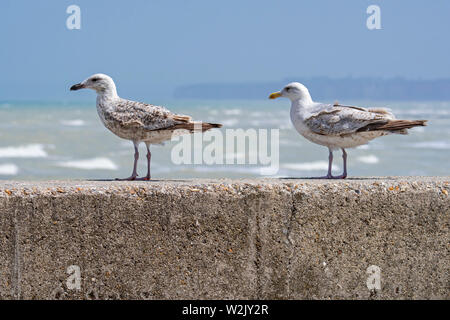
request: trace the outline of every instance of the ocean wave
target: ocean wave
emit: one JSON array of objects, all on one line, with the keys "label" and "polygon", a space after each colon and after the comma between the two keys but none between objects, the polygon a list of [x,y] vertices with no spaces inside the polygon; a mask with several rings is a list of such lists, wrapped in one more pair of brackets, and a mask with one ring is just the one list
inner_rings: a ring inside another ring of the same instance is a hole
[{"label": "ocean wave", "polygon": [[79,119],[75,119],[73,120],[63,120],[62,119],[61,124],[68,126],[84,126],[86,124],[84,120]]},{"label": "ocean wave", "polygon": [[415,143],[408,145],[414,148],[429,149],[440,149],[438,150],[450,149],[450,142],[448,141],[431,141],[427,142],[421,142]]},{"label": "ocean wave", "polygon": [[233,127],[240,122],[239,121],[238,119],[226,119],[228,120],[223,120],[219,121],[223,126],[228,127]]},{"label": "ocean wave", "polygon": [[270,116],[272,116],[266,112],[251,112],[249,116],[252,117],[264,117],[262,118]]},{"label": "ocean wave", "polygon": [[17,175],[19,171],[19,168],[14,164],[0,164],[0,175]]},{"label": "ocean wave", "polygon": [[435,110],[425,109],[414,109],[408,110],[400,109],[393,112],[396,114],[398,119],[399,114],[400,115],[409,115],[413,116],[424,115],[433,117],[434,116],[441,116],[450,115],[450,110],[441,110],[433,109]]},{"label": "ocean wave", "polygon": [[379,162],[379,159],[374,155],[368,155],[366,156],[361,156],[356,159],[359,161],[368,164],[375,164]]},{"label": "ocean wave", "polygon": [[281,129],[290,128],[292,127],[291,123],[287,121],[284,119],[262,119],[258,120],[251,120],[248,122],[251,126],[256,127],[272,127]]},{"label": "ocean wave", "polygon": [[425,128],[423,127],[414,127],[408,130],[412,130],[409,132],[415,133],[413,132],[417,133],[420,133],[425,132]]},{"label": "ocean wave", "polygon": [[79,169],[88,170],[117,170],[118,166],[108,158],[94,158],[92,159],[76,160],[70,161],[60,162],[59,161],[58,166],[62,167]]},{"label": "ocean wave", "polygon": [[28,145],[13,147],[14,146],[4,147],[0,148],[0,158],[43,158],[48,156],[47,152],[44,149],[44,145],[40,144],[32,144]]},{"label": "ocean wave", "polygon": [[[314,161],[316,162],[295,163],[287,163],[282,165],[283,168],[288,169],[302,171],[309,171],[324,170],[328,170],[328,162],[326,161]],[[334,170],[340,170],[339,166],[333,165],[332,168]]]},{"label": "ocean wave", "polygon": [[225,110],[222,112],[226,115],[240,115],[242,114],[242,110],[238,109],[227,109],[229,110]]}]

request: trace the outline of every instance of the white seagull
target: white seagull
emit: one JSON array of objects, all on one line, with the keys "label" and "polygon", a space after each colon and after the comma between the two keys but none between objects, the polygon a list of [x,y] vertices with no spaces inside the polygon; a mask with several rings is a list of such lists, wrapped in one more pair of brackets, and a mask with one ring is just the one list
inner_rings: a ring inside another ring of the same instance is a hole
[{"label": "white seagull", "polygon": [[[104,74],[94,74],[87,79],[80,83],[73,85],[69,90],[77,90],[85,88],[94,89],[97,93],[96,107],[100,118],[105,127],[121,138],[131,140],[134,145],[134,162],[133,171],[130,177],[116,180],[151,180],[150,163],[151,159],[150,144],[159,144],[167,140],[170,140],[173,135],[178,135],[200,131],[204,131],[214,128],[221,128],[221,124],[194,122],[190,116],[182,115],[177,115],[162,107],[124,99],[118,96],[115,84],[111,77]],[[147,149],[147,164],[148,168],[146,177],[141,178],[137,178],[137,164],[139,156],[138,147],[141,142],[145,142]]]},{"label": "white seagull", "polygon": [[[354,106],[345,106],[338,103],[330,104],[324,104],[313,101],[307,88],[299,82],[293,82],[284,87],[281,91],[273,93],[269,96],[270,100],[280,97],[285,97],[291,100],[290,118],[294,126],[299,133],[307,139],[314,143],[328,147],[329,151],[329,157],[328,172],[326,176],[318,178],[337,179],[343,179],[347,177],[347,157],[346,148],[351,148],[366,144],[371,140],[381,136],[393,133],[398,134],[408,134],[407,129],[417,126],[425,126],[428,120],[396,120],[394,115],[386,109],[379,108],[375,109],[370,109]],[[342,175],[336,176],[332,175],[333,150],[342,149],[344,170]]]}]

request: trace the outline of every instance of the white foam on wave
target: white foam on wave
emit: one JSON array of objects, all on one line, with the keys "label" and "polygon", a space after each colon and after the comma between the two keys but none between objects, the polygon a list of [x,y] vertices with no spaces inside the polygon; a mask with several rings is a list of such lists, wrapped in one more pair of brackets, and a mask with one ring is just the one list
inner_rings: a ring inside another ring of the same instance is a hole
[{"label": "white foam on wave", "polygon": [[250,115],[250,117],[267,117],[271,115],[265,112],[251,112]]},{"label": "white foam on wave", "polygon": [[84,120],[79,119],[75,119],[73,120],[63,120],[62,119],[61,124],[68,126],[84,126],[86,124]]},{"label": "white foam on wave", "polygon": [[275,128],[279,128],[282,126],[287,127],[286,123],[287,125],[288,123],[290,128],[291,127],[290,124],[285,121],[285,119],[259,119],[249,121],[250,126],[259,127],[269,127],[271,126]]},{"label": "white foam on wave", "polygon": [[220,122],[223,126],[228,127],[232,127],[239,123],[239,120],[237,119],[228,119],[226,120],[221,120]]},{"label": "white foam on wave", "polygon": [[438,150],[450,149],[450,142],[448,141],[429,141],[427,142],[420,142],[411,144],[410,146],[414,148],[433,149],[440,149]]},{"label": "white foam on wave", "polygon": [[242,110],[238,109],[227,109],[229,110],[225,110],[223,111],[225,115],[238,115],[242,114]]},{"label": "white foam on wave", "polygon": [[44,145],[40,144],[31,144],[29,145],[20,146],[12,147],[14,146],[4,147],[0,148],[0,158],[43,158],[48,156],[47,152],[44,149]]},{"label": "white foam on wave", "polygon": [[450,110],[440,109],[436,109],[432,110],[428,109],[420,109],[402,110],[400,109],[394,112],[397,116],[397,117],[403,115],[418,116],[422,115],[423,116],[431,116],[436,119],[436,116],[443,116],[450,115]]},{"label": "white foam on wave", "polygon": [[17,175],[19,171],[19,168],[14,164],[0,164],[0,175]]},{"label": "white foam on wave", "polygon": [[368,164],[375,164],[379,162],[379,159],[374,155],[368,155],[366,156],[361,156],[356,159],[359,161]]},{"label": "white foam on wave", "polygon": [[70,161],[60,162],[59,161],[58,166],[69,168],[81,169],[86,170],[116,170],[119,168],[118,167],[114,162],[107,158],[94,158],[92,159],[76,160]]},{"label": "white foam on wave", "polygon": [[[288,163],[281,166],[284,168],[293,170],[304,171],[309,171],[324,170],[328,170],[328,162],[326,161],[314,161],[316,162],[295,163]],[[333,165],[332,168],[334,170],[340,170],[339,166]]]},{"label": "white foam on wave", "polygon": [[416,132],[420,133],[425,132],[425,128],[423,127],[415,127],[408,130],[411,130],[411,132]]},{"label": "white foam on wave", "polygon": [[370,149],[369,145],[365,144],[367,145],[361,145],[356,147],[356,149],[362,150],[366,150]]}]

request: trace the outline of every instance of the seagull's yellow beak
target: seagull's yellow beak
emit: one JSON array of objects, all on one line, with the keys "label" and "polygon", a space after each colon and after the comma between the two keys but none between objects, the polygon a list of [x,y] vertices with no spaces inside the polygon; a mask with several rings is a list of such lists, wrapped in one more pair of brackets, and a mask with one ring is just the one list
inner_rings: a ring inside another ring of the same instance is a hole
[{"label": "seagull's yellow beak", "polygon": [[281,93],[282,92],[275,92],[271,94],[270,93],[269,99],[274,99],[278,98],[282,96]]}]

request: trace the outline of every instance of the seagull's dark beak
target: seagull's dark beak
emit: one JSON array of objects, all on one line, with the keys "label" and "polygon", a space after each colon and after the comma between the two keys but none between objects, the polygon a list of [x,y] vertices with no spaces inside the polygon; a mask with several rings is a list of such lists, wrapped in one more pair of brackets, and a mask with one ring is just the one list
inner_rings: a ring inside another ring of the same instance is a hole
[{"label": "seagull's dark beak", "polygon": [[74,91],[85,88],[85,86],[83,84],[79,83],[77,84],[76,84],[70,87],[70,90],[73,91]]}]

